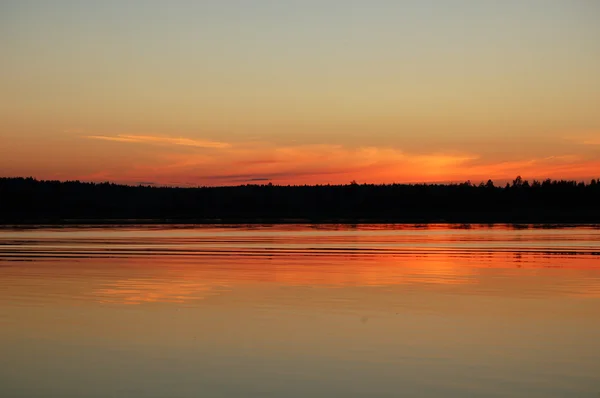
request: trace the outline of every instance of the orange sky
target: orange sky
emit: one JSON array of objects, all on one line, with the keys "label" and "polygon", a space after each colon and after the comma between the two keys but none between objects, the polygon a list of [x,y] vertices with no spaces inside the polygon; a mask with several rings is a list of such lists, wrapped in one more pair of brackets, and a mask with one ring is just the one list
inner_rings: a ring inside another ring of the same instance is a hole
[{"label": "orange sky", "polygon": [[585,180],[599,177],[600,163],[600,27],[600,6],[595,1],[547,2],[531,0],[493,4],[456,0],[434,5],[419,1],[391,2],[376,0],[371,3],[335,0],[273,3],[259,0],[248,6],[230,2],[132,2],[126,7],[109,0],[98,3],[4,1],[0,6],[0,46],[3,50],[0,80],[0,170],[1,176],[32,176],[43,179],[73,179],[190,186],[272,182],[277,184],[425,182],[511,180],[518,174],[527,179],[562,178]]}]

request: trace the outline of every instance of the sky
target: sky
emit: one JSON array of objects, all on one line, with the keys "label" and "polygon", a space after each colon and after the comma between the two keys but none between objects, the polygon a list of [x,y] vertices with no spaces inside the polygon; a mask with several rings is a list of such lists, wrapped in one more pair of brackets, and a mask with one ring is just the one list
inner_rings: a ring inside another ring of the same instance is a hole
[{"label": "sky", "polygon": [[169,1],[147,0],[1,0],[0,5],[0,176],[31,176],[42,179],[98,181],[184,186],[259,183],[289,184],[446,182],[527,179],[562,178],[584,180],[600,177],[600,23],[600,2],[595,0],[437,0],[270,0]]}]

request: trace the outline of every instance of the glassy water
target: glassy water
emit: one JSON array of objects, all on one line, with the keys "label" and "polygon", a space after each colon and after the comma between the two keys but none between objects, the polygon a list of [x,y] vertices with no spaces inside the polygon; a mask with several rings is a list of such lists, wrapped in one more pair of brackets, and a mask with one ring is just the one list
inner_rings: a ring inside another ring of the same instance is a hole
[{"label": "glassy water", "polygon": [[0,397],[157,397],[541,397],[600,397],[600,228],[592,226],[563,228],[494,226],[284,226],[176,227],[117,227],[0,229]]}]

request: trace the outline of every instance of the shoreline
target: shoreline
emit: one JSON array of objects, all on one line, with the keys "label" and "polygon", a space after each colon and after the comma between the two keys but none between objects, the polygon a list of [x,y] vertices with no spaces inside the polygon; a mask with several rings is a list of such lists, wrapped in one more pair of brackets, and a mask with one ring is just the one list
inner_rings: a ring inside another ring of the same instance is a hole
[{"label": "shoreline", "polygon": [[213,226],[217,227],[238,226],[274,226],[285,225],[316,226],[320,225],[327,226],[339,225],[344,226],[361,226],[374,225],[381,226],[385,225],[418,228],[428,228],[434,226],[449,226],[454,229],[468,229],[472,227],[488,227],[507,226],[517,229],[539,228],[544,229],[578,227],[591,227],[600,228],[600,222],[596,221],[509,221],[505,220],[493,221],[451,221],[443,220],[421,221],[383,220],[369,219],[351,220],[347,219],[341,220],[280,219],[276,220],[270,219],[227,219],[223,220],[213,219],[79,219],[49,220],[28,220],[0,221],[0,229],[27,227],[79,227],[88,226],[92,227],[115,226],[184,226],[188,227],[199,226]]}]

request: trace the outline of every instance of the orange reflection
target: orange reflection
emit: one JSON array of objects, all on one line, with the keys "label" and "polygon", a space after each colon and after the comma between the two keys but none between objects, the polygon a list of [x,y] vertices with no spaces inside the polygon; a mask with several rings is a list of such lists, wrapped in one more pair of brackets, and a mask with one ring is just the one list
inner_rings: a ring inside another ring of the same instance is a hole
[{"label": "orange reflection", "polygon": [[66,301],[70,298],[106,303],[132,304],[151,303],[185,303],[203,300],[245,289],[277,289],[282,287],[326,289],[335,288],[354,289],[363,287],[448,292],[463,294],[546,295],[600,297],[600,265],[597,254],[599,234],[595,227],[560,228],[525,226],[444,225],[410,226],[363,225],[359,226],[319,225],[286,225],[282,226],[250,226],[193,228],[178,226],[115,228],[78,228],[54,230],[3,231],[0,235],[0,278],[8,296],[22,297],[33,292],[47,300]]},{"label": "orange reflection", "polygon": [[[129,259],[127,263],[128,273],[142,275],[112,281],[96,291],[102,302],[129,304],[154,303],[158,302],[181,303],[201,300],[246,286],[266,285],[288,287],[336,288],[411,286],[417,289],[458,289],[465,294],[488,292],[502,292],[506,294],[524,294],[535,290],[535,294],[544,294],[544,287],[551,294],[575,296],[600,297],[600,284],[594,282],[598,277],[597,263],[590,257],[543,256],[532,254],[496,253],[498,254],[459,256],[446,255],[374,256],[325,256],[279,255],[268,257],[253,257],[249,256],[206,258],[201,263],[179,258],[164,258],[151,263],[136,259]],[[591,280],[584,291],[576,287],[583,280]]]},{"label": "orange reflection", "polygon": [[182,278],[176,279],[138,279],[132,278],[130,279],[118,280],[104,288],[98,289],[95,293],[102,298],[98,301],[105,303],[137,304],[148,303],[181,303],[203,299],[214,289],[210,284],[191,281],[186,280]]}]

